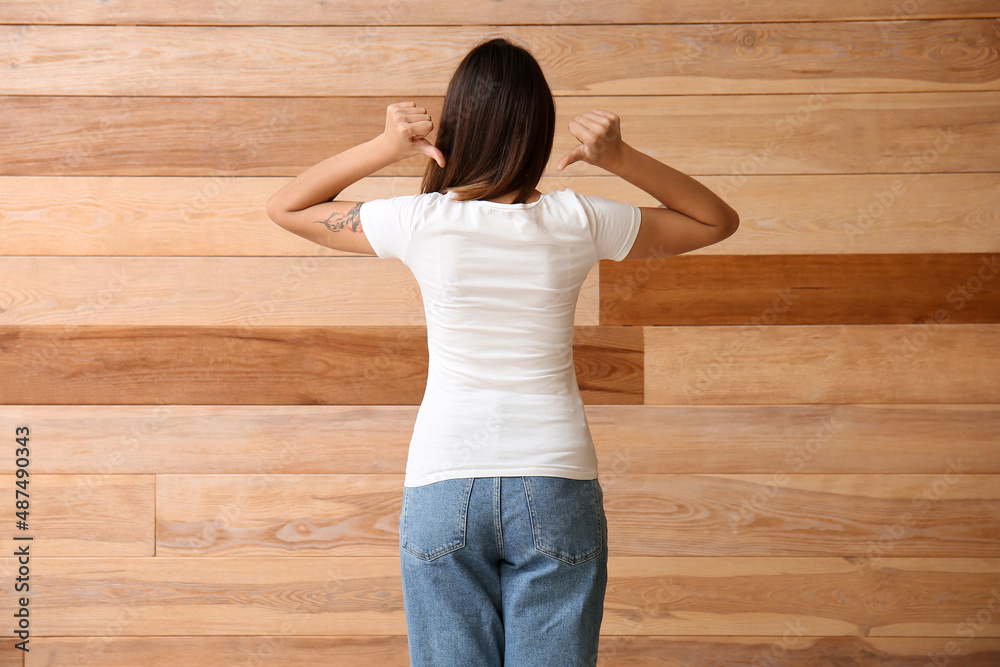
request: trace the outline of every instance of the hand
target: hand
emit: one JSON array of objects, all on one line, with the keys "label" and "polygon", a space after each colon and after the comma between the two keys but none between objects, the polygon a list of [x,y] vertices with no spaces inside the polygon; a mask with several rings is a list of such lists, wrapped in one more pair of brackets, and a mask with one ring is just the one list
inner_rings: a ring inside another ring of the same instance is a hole
[{"label": "hand", "polygon": [[605,168],[616,161],[621,155],[624,144],[621,137],[619,117],[614,113],[598,109],[594,109],[576,117],[569,125],[569,130],[581,143],[560,159],[556,169],[560,171],[576,161],[582,161]]},{"label": "hand", "polygon": [[443,168],[445,164],[444,155],[426,137],[433,129],[433,123],[425,108],[416,107],[414,102],[401,102],[387,106],[385,130],[378,138],[387,144],[398,161],[415,155],[424,154],[432,158]]}]

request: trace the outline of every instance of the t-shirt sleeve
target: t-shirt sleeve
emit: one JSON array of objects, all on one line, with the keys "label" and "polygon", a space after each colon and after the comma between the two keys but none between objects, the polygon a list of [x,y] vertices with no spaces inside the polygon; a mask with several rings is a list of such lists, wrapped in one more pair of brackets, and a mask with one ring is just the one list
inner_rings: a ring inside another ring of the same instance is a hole
[{"label": "t-shirt sleeve", "polygon": [[593,196],[578,195],[590,223],[598,259],[623,260],[631,249],[639,230],[641,218],[641,212],[639,208],[631,204]]},{"label": "t-shirt sleeve", "polygon": [[365,202],[361,205],[360,214],[361,226],[370,244],[378,257],[403,259],[411,236],[413,223],[412,212],[412,197],[403,196],[384,199],[378,199]]}]

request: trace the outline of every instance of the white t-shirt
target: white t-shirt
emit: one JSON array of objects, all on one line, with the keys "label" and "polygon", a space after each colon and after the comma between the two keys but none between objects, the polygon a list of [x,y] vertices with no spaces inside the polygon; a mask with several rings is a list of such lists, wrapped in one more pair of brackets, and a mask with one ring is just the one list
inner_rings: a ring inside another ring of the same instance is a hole
[{"label": "white t-shirt", "polygon": [[539,476],[587,479],[597,478],[597,460],[574,369],[572,343],[574,315],[581,287],[591,267],[601,259],[622,260],[630,250],[640,227],[640,210],[632,205],[564,190],[544,194],[529,204],[502,204],[484,201],[456,201],[452,194],[430,193],[364,202],[360,210],[361,226],[378,257],[401,259],[417,280],[424,304],[429,360],[427,383],[411,437],[404,485],[411,487],[460,477]]}]

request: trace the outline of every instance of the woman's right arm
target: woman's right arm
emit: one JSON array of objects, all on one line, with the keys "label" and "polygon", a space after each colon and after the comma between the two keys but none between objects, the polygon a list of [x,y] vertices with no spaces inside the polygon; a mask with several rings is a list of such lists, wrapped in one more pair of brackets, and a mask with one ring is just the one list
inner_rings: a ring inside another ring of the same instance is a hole
[{"label": "woman's right arm", "polygon": [[633,246],[626,259],[669,256],[679,254],[717,243],[732,235],[739,226],[739,214],[724,201],[696,180],[633,148],[622,140],[618,115],[597,109],[579,116],[570,123],[570,130],[581,143],[561,159],[557,168],[561,170],[577,160],[598,166],[622,178],[655,197],[665,208],[641,207],[641,225]]}]

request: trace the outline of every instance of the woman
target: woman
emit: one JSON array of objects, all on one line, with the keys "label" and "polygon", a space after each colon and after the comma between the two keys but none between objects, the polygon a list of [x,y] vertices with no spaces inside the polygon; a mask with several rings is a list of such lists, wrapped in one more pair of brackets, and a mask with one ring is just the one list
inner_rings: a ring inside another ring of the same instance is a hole
[{"label": "woman", "polygon": [[[601,109],[581,114],[568,127],[580,143],[557,163],[560,171],[577,160],[601,167],[652,194],[664,207],[644,208],[563,190],[541,194],[536,188],[551,153],[555,116],[552,96],[539,65],[527,50],[496,38],[474,48],[459,65],[446,92],[436,146],[427,139],[434,126],[428,112],[409,101],[388,106],[383,134],[311,167],[268,199],[269,217],[289,231],[334,249],[401,259],[416,277],[424,302],[429,353],[428,380],[410,442],[399,527],[403,590],[412,665],[461,666],[595,665],[607,575],[607,531],[595,452],[574,372],[572,349],[573,318],[581,284],[599,259],[621,260],[678,254],[721,241],[737,230],[738,214],[712,192],[689,177],[632,148],[621,139],[618,116]],[[422,154],[430,157],[420,194],[360,203],[335,199],[345,187],[399,160]]]}]

